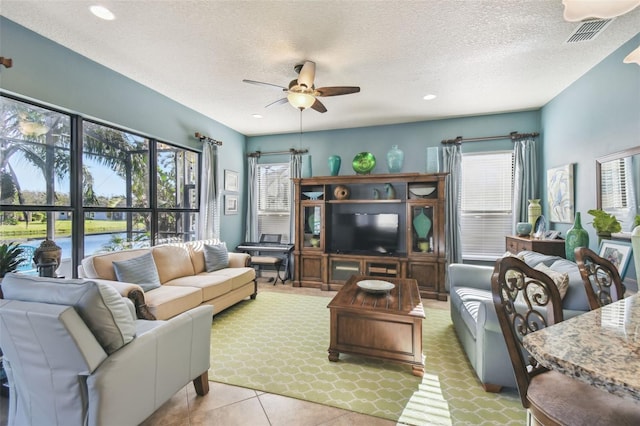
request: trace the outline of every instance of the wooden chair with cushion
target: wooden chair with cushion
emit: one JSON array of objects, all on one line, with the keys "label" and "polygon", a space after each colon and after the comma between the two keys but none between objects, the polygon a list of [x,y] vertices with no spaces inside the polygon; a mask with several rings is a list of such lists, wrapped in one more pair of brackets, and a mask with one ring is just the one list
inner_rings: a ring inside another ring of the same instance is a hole
[{"label": "wooden chair with cushion", "polygon": [[623,284],[617,268],[608,260],[598,255],[587,247],[579,247],[575,249],[575,258],[583,280],[591,310],[594,310],[623,298],[626,289]]},{"label": "wooden chair with cushion", "polygon": [[562,306],[559,292],[549,276],[528,266],[518,259],[511,256],[497,260],[492,277],[492,294],[498,320],[508,349],[522,404],[528,411],[528,424],[555,425],[625,425],[640,424],[640,402],[625,399],[601,390],[556,371],[546,369],[524,349],[522,342],[526,335],[563,320]]},{"label": "wooden chair with cushion", "polygon": [[[250,262],[251,266],[255,268],[260,272],[265,266],[274,268],[276,272],[276,276],[274,281],[274,285],[280,280],[284,285],[284,279],[280,277],[280,272],[283,262],[283,258],[276,256],[270,256],[256,255],[251,257]],[[260,243],[267,243],[278,244],[281,242],[282,234],[261,234]]]}]

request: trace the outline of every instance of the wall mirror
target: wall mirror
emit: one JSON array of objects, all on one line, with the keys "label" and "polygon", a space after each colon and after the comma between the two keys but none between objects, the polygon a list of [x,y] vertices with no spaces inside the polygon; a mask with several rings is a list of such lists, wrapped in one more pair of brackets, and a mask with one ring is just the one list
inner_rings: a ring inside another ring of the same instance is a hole
[{"label": "wall mirror", "polygon": [[605,211],[616,216],[621,223],[623,232],[630,232],[636,215],[640,213],[640,145],[626,150],[610,154],[596,159],[597,199],[597,208]]}]

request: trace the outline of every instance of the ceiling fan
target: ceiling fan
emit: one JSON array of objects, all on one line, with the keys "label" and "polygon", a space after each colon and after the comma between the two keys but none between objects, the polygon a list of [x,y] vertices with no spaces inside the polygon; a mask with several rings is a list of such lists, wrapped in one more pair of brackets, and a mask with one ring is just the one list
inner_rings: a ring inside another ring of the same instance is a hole
[{"label": "ceiling fan", "polygon": [[335,96],[356,93],[360,92],[360,87],[352,86],[338,86],[315,88],[314,84],[315,72],[315,63],[311,61],[305,61],[294,66],[294,70],[299,74],[297,79],[292,80],[287,87],[274,84],[245,79],[242,82],[275,88],[287,93],[286,97],[278,100],[266,106],[267,108],[276,105],[282,104],[288,102],[293,106],[301,110],[311,108],[319,112],[323,113],[327,111],[326,107],[316,98],[320,97]]}]

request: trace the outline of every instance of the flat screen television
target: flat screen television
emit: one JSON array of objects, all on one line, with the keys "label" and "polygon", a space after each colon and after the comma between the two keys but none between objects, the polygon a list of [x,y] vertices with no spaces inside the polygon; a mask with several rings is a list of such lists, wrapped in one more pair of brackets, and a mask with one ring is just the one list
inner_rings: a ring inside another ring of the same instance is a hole
[{"label": "flat screen television", "polygon": [[393,253],[397,250],[398,242],[398,236],[399,218],[398,214],[383,213],[381,214],[370,214],[351,213],[347,214],[337,214],[333,216],[331,231],[330,250],[337,253],[342,252],[346,253],[353,252]]}]

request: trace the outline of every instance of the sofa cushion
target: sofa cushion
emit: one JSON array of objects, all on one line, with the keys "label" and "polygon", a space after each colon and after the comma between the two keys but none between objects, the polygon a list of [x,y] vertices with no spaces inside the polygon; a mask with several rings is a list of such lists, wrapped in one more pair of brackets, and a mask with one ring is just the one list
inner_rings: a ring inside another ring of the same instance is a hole
[{"label": "sofa cushion", "polygon": [[136,257],[125,260],[113,262],[113,267],[118,281],[138,284],[146,292],[157,288],[161,285],[155,262],[151,252],[147,252],[141,256]]},{"label": "sofa cushion", "polygon": [[256,273],[254,269],[250,267],[239,267],[235,268],[227,268],[223,269],[210,273],[205,273],[200,275],[208,274],[217,275],[226,277],[231,280],[232,291],[236,289],[255,279]]},{"label": "sofa cushion", "polygon": [[477,333],[477,323],[479,307],[481,303],[480,301],[471,300],[463,302],[463,307],[460,312],[462,318],[466,326],[472,335],[474,339],[476,339]]},{"label": "sofa cushion", "polygon": [[5,299],[73,306],[104,349],[109,355],[134,339],[136,331],[135,322],[127,305],[118,292],[108,285],[90,281],[65,279],[46,278],[17,274],[8,274],[3,278],[2,287]]},{"label": "sofa cushion", "polygon": [[562,258],[558,256],[553,256],[531,251],[524,250],[517,254],[519,257],[523,258],[525,263],[530,266],[533,267],[540,263],[543,263],[547,266],[549,266],[558,260],[562,260]]},{"label": "sofa cushion", "polygon": [[150,312],[159,320],[166,320],[195,307],[199,306],[203,302],[201,289],[194,287],[163,285],[145,294],[145,302]]},{"label": "sofa cushion", "polygon": [[216,245],[212,245],[204,244],[204,254],[206,269],[207,272],[212,272],[229,267],[229,258],[227,249],[225,244],[223,243]]},{"label": "sofa cushion", "polygon": [[194,275],[193,267],[189,253],[188,248],[183,245],[160,245],[152,248],[153,257],[157,266],[158,274],[162,284],[177,278]]},{"label": "sofa cushion", "polygon": [[216,275],[208,273],[204,273],[193,276],[179,278],[170,281],[164,284],[166,286],[174,286],[198,288],[202,291],[202,301],[207,301],[220,296],[231,291],[232,289],[232,281],[229,277],[222,275]]}]

